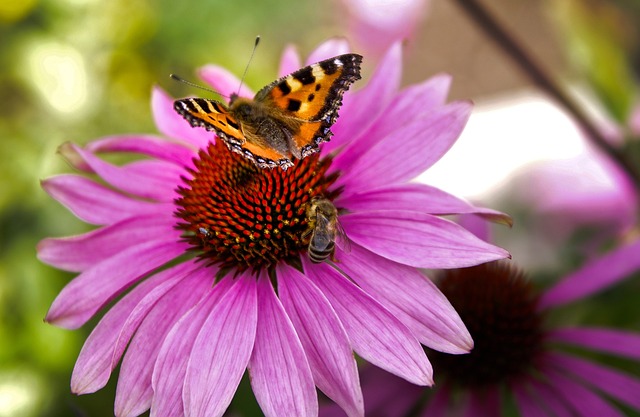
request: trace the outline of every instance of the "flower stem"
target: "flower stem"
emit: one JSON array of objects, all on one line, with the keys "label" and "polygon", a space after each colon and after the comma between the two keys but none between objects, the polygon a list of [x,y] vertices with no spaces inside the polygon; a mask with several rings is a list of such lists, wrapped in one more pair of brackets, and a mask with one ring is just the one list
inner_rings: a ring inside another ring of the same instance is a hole
[{"label": "flower stem", "polygon": [[640,190],[640,176],[635,167],[624,154],[610,144],[580,106],[561,87],[526,51],[524,47],[495,19],[478,0],[456,0],[462,9],[476,22],[488,37],[492,39],[524,74],[536,85],[559,103],[568,113],[572,115],[594,145],[615,161],[628,175],[635,185],[636,189]]}]

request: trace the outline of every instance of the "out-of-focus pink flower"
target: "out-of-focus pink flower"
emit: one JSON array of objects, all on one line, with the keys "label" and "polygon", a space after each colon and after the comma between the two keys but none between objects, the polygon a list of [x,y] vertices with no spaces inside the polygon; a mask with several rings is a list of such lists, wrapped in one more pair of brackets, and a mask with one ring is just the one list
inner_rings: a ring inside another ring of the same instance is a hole
[{"label": "out-of-focus pink flower", "polygon": [[[623,280],[640,268],[640,239],[592,260],[542,293],[536,292],[520,272],[503,263],[492,263],[464,269],[447,271],[439,286],[461,315],[475,341],[474,350],[468,355],[457,356],[435,353],[432,357],[437,378],[436,388],[428,389],[409,384],[383,371],[369,368],[363,372],[363,391],[367,415],[398,417],[410,415],[447,417],[451,416],[498,417],[511,414],[505,411],[514,404],[520,416],[623,417],[624,413],[610,400],[640,411],[640,378],[624,370],[599,363],[592,353],[609,354],[636,364],[640,361],[640,334],[606,327],[578,327],[547,324],[545,319],[552,311],[572,302],[582,300]],[[330,405],[321,410],[321,417],[338,417],[344,414]]]},{"label": "out-of-focus pink flower", "polygon": [[632,136],[633,134],[636,138],[640,137],[640,104],[639,104],[634,107],[629,120],[629,126]]},{"label": "out-of-focus pink flower", "polygon": [[408,40],[412,38],[417,25],[423,18],[429,4],[429,0],[402,0],[398,1],[388,0],[341,0],[347,11],[347,21],[350,38],[354,39],[358,45],[368,49],[364,52],[374,56],[379,56],[395,42]]},{"label": "out-of-focus pink flower", "polygon": [[[435,188],[407,182],[436,162],[454,143],[467,121],[472,106],[466,102],[445,103],[451,78],[442,75],[400,91],[401,45],[393,45],[365,87],[346,96],[331,142],[290,169],[260,169],[203,130],[190,127],[173,109],[173,100],[157,88],[151,102],[156,123],[163,136],[128,135],[98,139],[83,147],[68,143],[61,151],[82,174],[61,175],[42,181],[45,190],[82,220],[100,227],[84,235],[45,239],[37,246],[39,259],[58,268],[79,273],[56,297],[45,320],[65,328],[80,327],[101,310],[110,306],[84,345],[72,375],[72,392],[83,394],[102,389],[121,360],[115,403],[116,416],[136,416],[151,408],[151,416],[221,416],[231,401],[244,372],[248,369],[253,391],[266,416],[312,416],[317,414],[316,386],[351,416],[363,416],[362,396],[353,351],[366,360],[413,383],[430,386],[433,370],[419,343],[440,351],[463,354],[473,346],[468,332],[446,298],[417,268],[456,268],[507,257],[507,251],[483,241],[441,215],[471,213],[505,221],[505,214],[477,207]],[[337,267],[328,263],[314,264],[307,259],[306,209],[314,195],[325,195],[340,209],[339,219],[351,243],[351,251],[336,250]],[[206,66],[200,75],[222,94],[231,94],[240,81],[221,67]],[[332,41],[320,46],[309,58],[310,63],[348,51],[346,42]],[[141,155],[145,158],[118,166],[99,157],[103,153]],[[280,66],[287,73],[300,66],[294,49],[288,49]],[[253,95],[245,88],[240,95]]]},{"label": "out-of-focus pink flower", "polygon": [[544,216],[545,230],[562,240],[579,228],[586,227],[599,230],[603,238],[624,232],[635,224],[638,209],[637,194],[627,175],[615,164],[601,154],[587,148],[585,153],[570,159],[545,162],[531,168],[521,180],[523,185],[518,192],[524,202],[534,208],[536,212]]}]

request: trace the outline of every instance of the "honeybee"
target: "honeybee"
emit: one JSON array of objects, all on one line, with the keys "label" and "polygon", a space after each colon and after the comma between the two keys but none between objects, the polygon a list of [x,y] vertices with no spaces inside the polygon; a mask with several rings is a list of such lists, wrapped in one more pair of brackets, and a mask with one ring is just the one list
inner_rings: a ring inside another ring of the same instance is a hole
[{"label": "honeybee", "polygon": [[308,247],[308,255],[310,260],[314,263],[320,263],[331,257],[333,261],[336,238],[340,238],[346,248],[348,244],[348,240],[344,231],[338,221],[338,211],[331,201],[321,196],[317,196],[312,198],[306,213],[309,228],[302,238],[306,238],[310,233],[311,236]]}]

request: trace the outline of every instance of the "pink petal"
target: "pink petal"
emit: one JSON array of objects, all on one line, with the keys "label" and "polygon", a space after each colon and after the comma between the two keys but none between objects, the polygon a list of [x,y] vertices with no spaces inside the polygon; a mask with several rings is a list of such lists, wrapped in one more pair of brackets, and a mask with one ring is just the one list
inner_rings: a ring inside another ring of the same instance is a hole
[{"label": "pink petal", "polygon": [[399,264],[380,257],[357,245],[353,245],[350,253],[339,256],[341,268],[365,291],[384,306],[407,326],[416,336],[421,343],[433,349],[453,354],[468,353],[473,346],[473,340],[459,316],[446,298],[430,280],[414,268]]},{"label": "pink petal", "polygon": [[420,417],[447,416],[454,414],[451,409],[453,408],[453,396],[450,388],[446,385],[435,389],[432,396],[420,415]]},{"label": "pink petal", "polygon": [[160,212],[168,206],[135,200],[82,176],[67,174],[53,177],[42,181],[42,187],[52,197],[66,207],[76,216],[87,223],[101,225],[116,223],[129,217]]},{"label": "pink petal", "polygon": [[424,11],[433,2],[421,0],[390,1],[384,0],[343,0],[342,2],[346,8],[347,14],[338,10],[341,20],[347,20],[349,38],[353,38],[364,48],[368,55],[375,57],[379,56],[392,43],[401,40],[406,44],[413,45],[415,36],[415,28],[425,15]]},{"label": "pink petal", "polygon": [[[358,159],[367,152],[370,148],[395,131],[400,127],[416,121],[426,116],[432,111],[443,106],[447,97],[452,78],[448,75],[439,75],[431,78],[420,84],[409,86],[396,95],[386,108],[378,109],[377,111],[383,110],[377,118],[369,121],[371,125],[357,133],[357,139],[353,140],[346,149],[337,156],[335,163],[336,167],[346,170]],[[398,54],[397,59],[401,59],[401,52],[400,45],[396,45],[391,51]],[[394,66],[398,72],[397,77],[399,83],[401,65]],[[397,85],[393,92],[397,91]]]},{"label": "pink petal", "polygon": [[280,65],[278,73],[279,77],[283,77],[292,73],[302,67],[300,57],[295,46],[293,45],[288,45],[284,50],[281,58]]},{"label": "pink petal", "polygon": [[420,386],[414,385],[379,368],[371,366],[363,368],[361,373],[363,384],[362,388],[365,395],[365,409],[370,415],[372,412],[379,416],[407,416],[417,403],[425,392],[425,388]]},{"label": "pink petal", "polygon": [[519,414],[523,417],[548,417],[549,414],[543,409],[539,401],[533,398],[531,394],[527,392],[526,388],[519,384],[515,384],[509,388],[513,393]]},{"label": "pink petal", "polygon": [[152,384],[152,373],[161,345],[172,326],[210,290],[216,270],[201,269],[198,273],[193,273],[166,293],[153,307],[146,316],[139,327],[129,345],[122,362],[116,391],[115,404],[115,415],[120,416],[137,416],[149,409],[153,395]]},{"label": "pink petal", "polygon": [[173,105],[174,99],[169,96],[160,88],[154,87],[152,93],[152,111],[156,126],[161,133],[166,136],[183,141],[199,149],[205,148],[209,142],[214,138],[213,134],[203,129],[195,129],[179,114],[175,111]]},{"label": "pink petal", "polygon": [[186,244],[175,242],[152,242],[132,246],[124,251],[84,271],[63,288],[52,304],[45,320],[60,327],[72,329],[81,326],[106,304],[136,281],[157,268],[185,253],[188,248]]},{"label": "pink petal", "polygon": [[[352,93],[351,90],[344,95],[342,108],[338,114],[342,115],[331,129],[335,136],[333,141],[323,144],[323,152],[329,153],[355,139],[367,130],[387,107],[399,89],[402,69],[402,47],[399,42],[391,47],[363,89],[361,82],[356,83],[355,88],[360,89]],[[338,155],[334,163],[338,167],[345,167],[349,164],[338,162],[342,156]]]},{"label": "pink petal", "polygon": [[182,183],[180,177],[185,173],[184,169],[173,164],[157,160],[138,161],[124,166],[113,165],[102,160],[91,153],[77,146],[72,144],[71,148],[94,172],[111,185],[125,192],[145,198],[166,202],[172,202],[176,195],[174,191],[177,185]]},{"label": "pink petal", "polygon": [[557,393],[555,387],[545,383],[534,380],[529,381],[533,395],[540,405],[549,411],[544,416],[546,417],[550,414],[559,417],[575,417],[576,415],[570,408],[569,404]]},{"label": "pink petal", "polygon": [[113,306],[103,317],[88,337],[79,355],[74,368],[71,380],[71,390],[77,394],[85,394],[94,392],[104,387],[118,362],[130,339],[147,313],[163,295],[181,281],[194,267],[192,263],[183,263],[154,275],[140,284]]},{"label": "pink petal", "polygon": [[175,220],[172,216],[149,216],[145,217],[132,217],[81,235],[59,238],[46,238],[37,245],[38,259],[43,262],[63,270],[75,272],[81,272],[131,247],[133,241],[137,244],[153,241],[177,241],[180,235],[180,231],[174,230]]},{"label": "pink petal", "polygon": [[364,416],[364,408],[356,364],[346,332],[335,312],[322,292],[302,274],[294,268],[284,265],[277,270],[279,296],[295,328],[304,349],[312,371],[315,384],[330,398],[344,409],[349,417]]},{"label": "pink petal", "polygon": [[640,380],[625,373],[577,357],[555,352],[557,353],[549,353],[545,359],[547,363],[554,367],[560,372],[566,375],[572,374],[613,398],[630,406],[637,410],[640,410]]},{"label": "pink petal", "polygon": [[370,191],[348,195],[337,200],[335,203],[351,212],[363,210],[398,210],[417,211],[425,213],[441,215],[460,214],[477,214],[490,220],[511,225],[513,220],[506,214],[486,208],[477,207],[465,201],[434,187],[424,184],[407,183],[387,185]]},{"label": "pink petal", "polygon": [[583,348],[589,348],[604,352],[640,360],[640,334],[604,328],[561,328],[548,332],[547,336],[550,340],[560,342],[571,344]]},{"label": "pink petal", "polygon": [[274,291],[268,275],[263,271],[258,280],[258,321],[253,352],[249,361],[248,369],[253,391],[265,417],[316,416],[318,412],[317,396],[311,371],[301,343],[288,317]]},{"label": "pink petal", "polygon": [[426,170],[436,162],[447,152],[457,139],[465,126],[473,106],[467,102],[455,102],[426,113],[421,117],[405,125],[399,126],[390,134],[363,153],[336,182],[336,186],[344,185],[346,194],[364,191],[386,185],[405,182],[413,179]]},{"label": "pink petal", "polygon": [[184,146],[178,143],[170,142],[160,137],[148,135],[123,135],[106,137],[88,143],[85,147],[89,152],[96,153],[104,152],[135,153],[145,155],[153,158],[171,162],[179,166],[192,166],[192,159],[197,155],[195,149]]},{"label": "pink petal", "polygon": [[465,409],[464,416],[467,417],[488,417],[486,416],[498,417],[502,415],[501,408],[501,403],[500,392],[496,386],[489,386],[480,392],[476,391],[470,391],[470,397]]},{"label": "pink petal", "polygon": [[589,262],[580,269],[565,277],[557,284],[545,292],[540,300],[539,309],[546,309],[559,305],[563,305],[584,298],[601,291],[621,281],[640,268],[640,239],[620,247],[600,257]]},{"label": "pink petal", "polygon": [[486,262],[509,257],[505,250],[482,241],[455,223],[423,213],[403,211],[371,211],[343,215],[340,220],[349,239],[379,255],[402,264],[422,268],[457,268],[475,265]]},{"label": "pink petal", "polygon": [[217,65],[205,65],[198,70],[199,77],[212,87],[217,92],[224,97],[229,97],[233,94],[236,94],[241,97],[253,98],[254,93],[250,88],[245,85],[241,85],[240,79],[226,69]]},{"label": "pink petal", "polygon": [[191,417],[205,416],[210,417],[221,417],[230,403],[249,361],[254,345],[257,321],[257,306],[256,279],[246,274],[235,278],[235,283],[215,306],[204,323],[195,341],[187,365],[183,395],[186,416]]},{"label": "pink petal", "polygon": [[344,38],[333,38],[321,44],[307,56],[306,65],[310,65],[340,55],[350,53],[350,48],[349,43]]},{"label": "pink petal", "polygon": [[[184,417],[183,390],[183,384],[186,374],[188,360],[196,338],[205,321],[213,309],[235,281],[227,277],[215,284],[204,298],[172,327],[161,346],[152,375],[152,386],[154,393],[151,408],[151,417]],[[212,276],[210,268],[203,268],[208,274]]]},{"label": "pink petal", "polygon": [[582,385],[575,382],[562,373],[555,371],[548,371],[545,375],[548,377],[555,396],[559,397],[565,401],[576,411],[578,415],[586,417],[600,417],[604,416],[611,417],[623,417],[623,415],[608,403],[599,395],[586,388]]},{"label": "pink petal", "polygon": [[[493,241],[492,236],[490,225],[487,221],[488,219],[479,215],[471,214],[466,214],[458,216],[457,223],[472,233],[477,237],[482,240],[489,242]],[[504,215],[508,217],[508,225],[511,226],[512,224],[512,220],[510,216]]]},{"label": "pink petal", "polygon": [[326,264],[312,264],[303,257],[304,273],[316,284],[327,298],[336,312],[346,331],[352,346],[359,355],[369,362],[417,385],[431,385],[433,372],[421,346],[410,331],[391,313],[363,291]]}]

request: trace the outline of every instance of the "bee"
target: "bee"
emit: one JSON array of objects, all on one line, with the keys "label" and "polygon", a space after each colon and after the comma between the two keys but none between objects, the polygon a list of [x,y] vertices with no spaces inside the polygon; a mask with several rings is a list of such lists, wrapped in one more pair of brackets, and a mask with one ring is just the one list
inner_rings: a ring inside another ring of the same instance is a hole
[{"label": "bee", "polygon": [[304,239],[311,234],[308,247],[308,255],[310,260],[314,263],[320,263],[331,257],[332,261],[335,250],[336,238],[340,238],[346,248],[349,240],[338,221],[338,211],[331,201],[321,196],[315,196],[311,201],[306,212],[308,224],[308,229],[303,236]]}]

